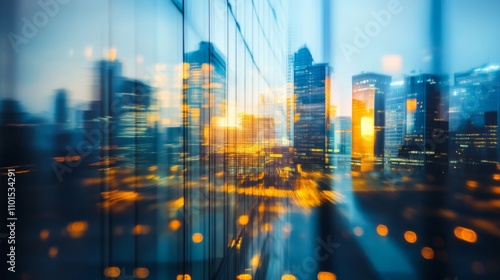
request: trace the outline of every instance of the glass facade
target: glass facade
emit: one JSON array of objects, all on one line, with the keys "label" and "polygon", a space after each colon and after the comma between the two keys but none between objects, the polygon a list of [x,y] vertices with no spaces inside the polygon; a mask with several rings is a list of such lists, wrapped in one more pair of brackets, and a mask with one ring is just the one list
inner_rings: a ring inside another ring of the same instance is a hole
[{"label": "glass facade", "polygon": [[498,126],[500,119],[500,40],[498,34],[500,1],[374,0],[50,0],[0,0],[0,219],[0,279],[41,280],[86,279],[221,279],[319,279],[500,279],[500,154]]}]

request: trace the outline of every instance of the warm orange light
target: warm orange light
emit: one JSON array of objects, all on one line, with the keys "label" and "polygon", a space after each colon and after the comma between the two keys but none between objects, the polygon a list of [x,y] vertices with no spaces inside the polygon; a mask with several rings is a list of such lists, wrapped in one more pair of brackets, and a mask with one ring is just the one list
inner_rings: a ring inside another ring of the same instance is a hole
[{"label": "warm orange light", "polygon": [[468,180],[466,183],[467,187],[473,188],[477,188],[479,185],[480,184],[476,181]]},{"label": "warm orange light", "polygon": [[433,259],[434,255],[434,252],[432,248],[428,247],[423,247],[421,251],[421,254],[424,259],[429,259],[427,260]]},{"label": "warm orange light", "polygon": [[83,236],[88,227],[87,222],[83,221],[75,221],[75,222],[68,224],[68,226],[66,228],[67,232],[69,233],[72,238],[79,238]]},{"label": "warm orange light", "polygon": [[260,254],[257,254],[252,257],[250,261],[250,265],[254,268],[258,267],[258,266],[260,262]]},{"label": "warm orange light", "polygon": [[353,231],[356,236],[358,236],[358,237],[363,235],[364,234],[364,230],[360,227],[358,226],[354,228]]},{"label": "warm orange light", "polygon": [[379,224],[376,229],[377,233],[381,236],[387,236],[388,234],[388,230],[387,226],[383,225],[384,224]]},{"label": "warm orange light", "polygon": [[247,225],[249,221],[249,219],[248,215],[241,215],[238,219],[238,223],[241,225]]},{"label": "warm orange light", "polygon": [[203,235],[200,233],[194,233],[192,237],[193,242],[196,243],[201,243],[203,240]]},{"label": "warm orange light", "polygon": [[417,102],[415,98],[411,99],[408,99],[406,103],[407,108],[407,112],[412,113],[416,111],[417,107]]},{"label": "warm orange light", "polygon": [[463,240],[470,243],[475,243],[477,240],[477,236],[476,232],[470,229],[462,227],[456,227],[454,231],[455,236],[459,239]]},{"label": "warm orange light", "polygon": [[182,275],[177,275],[176,280],[191,280],[191,276],[189,274],[186,274]]},{"label": "warm orange light", "polygon": [[40,239],[43,241],[47,240],[49,236],[49,230],[45,229],[41,231],[40,234]]},{"label": "warm orange light", "polygon": [[370,117],[362,117],[361,120],[361,136],[364,137],[373,137],[374,135],[374,119]]},{"label": "warm orange light", "polygon": [[49,250],[49,255],[51,258],[55,258],[57,256],[58,252],[58,248],[56,247],[51,247]]},{"label": "warm orange light", "polygon": [[109,267],[104,270],[104,274],[105,276],[110,278],[114,278],[118,277],[121,273],[120,269],[117,267]]},{"label": "warm orange light", "polygon": [[296,277],[294,275],[290,274],[284,274],[281,279],[282,280],[296,280]]},{"label": "warm orange light", "polygon": [[237,276],[236,279],[239,280],[250,280],[252,279],[252,275],[248,274],[241,274]]},{"label": "warm orange light", "polygon": [[335,280],[337,279],[335,274],[330,272],[319,272],[317,276],[317,279],[320,280]]},{"label": "warm orange light", "polygon": [[415,243],[417,240],[417,236],[415,232],[411,231],[406,231],[404,234],[404,236],[405,240],[409,243]]},{"label": "warm orange light", "polygon": [[134,276],[140,279],[142,279],[147,278],[149,274],[149,270],[146,268],[136,268],[134,271]]},{"label": "warm orange light", "polygon": [[493,179],[499,181],[500,179],[500,174],[493,174]]},{"label": "warm orange light", "polygon": [[182,225],[180,221],[176,219],[175,219],[169,222],[169,228],[173,231],[177,231],[181,226]]},{"label": "warm orange light", "polygon": [[145,235],[149,233],[150,231],[150,227],[147,225],[141,225],[137,224],[139,225],[135,225],[132,231],[133,234],[138,235]]},{"label": "warm orange light", "polygon": [[113,62],[114,61],[115,61],[117,53],[117,50],[115,48],[111,48],[109,51],[109,61]]},{"label": "warm orange light", "polygon": [[272,231],[273,227],[272,224],[268,223],[265,223],[264,226],[264,231]]}]

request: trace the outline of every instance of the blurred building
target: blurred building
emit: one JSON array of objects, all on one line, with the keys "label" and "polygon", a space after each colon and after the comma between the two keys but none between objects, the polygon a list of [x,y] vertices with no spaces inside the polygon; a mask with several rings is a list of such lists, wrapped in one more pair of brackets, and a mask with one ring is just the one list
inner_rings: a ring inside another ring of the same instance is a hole
[{"label": "blurred building", "polygon": [[391,87],[386,97],[385,111],[386,111],[385,119],[384,140],[384,172],[391,172],[391,161],[397,161],[399,149],[404,143],[405,129],[406,119],[405,121],[406,113],[406,89],[404,80],[391,83]]},{"label": "blurred building", "polygon": [[295,107],[294,138],[294,144],[295,150],[294,163],[301,165],[303,170],[318,171],[327,169],[332,167],[328,161],[328,147],[330,131],[330,118],[329,113],[330,99],[330,67],[325,63],[314,64],[311,53],[307,47],[303,47],[295,53],[294,63]]},{"label": "blurred building", "polygon": [[263,145],[274,146],[276,142],[276,138],[275,125],[274,118],[270,117],[258,117],[251,114],[242,114],[241,117],[242,143],[250,144],[258,144]]},{"label": "blurred building", "polygon": [[448,106],[447,102],[448,88],[447,76],[442,76],[430,74],[411,75],[405,79],[406,87],[406,121],[404,145],[400,147],[398,157],[402,160],[398,167],[409,172],[413,175],[440,175],[447,172],[448,166]]},{"label": "blurred building", "polygon": [[450,95],[450,167],[452,172],[459,174],[489,174],[496,169],[497,162],[499,162],[500,156],[498,128],[500,99],[500,67],[493,65],[480,67],[464,72],[455,74],[454,79],[454,87]]},{"label": "blurred building", "polygon": [[383,165],[384,149],[385,106],[386,95],[388,94],[392,77],[375,73],[362,73],[352,77],[352,168],[356,171],[370,171],[376,169],[382,169]]},{"label": "blurred building", "polygon": [[55,110],[54,121],[55,123],[60,125],[60,128],[67,128],[68,122],[69,124],[68,102],[68,96],[67,91],[63,89],[60,89],[56,91],[55,100]]}]

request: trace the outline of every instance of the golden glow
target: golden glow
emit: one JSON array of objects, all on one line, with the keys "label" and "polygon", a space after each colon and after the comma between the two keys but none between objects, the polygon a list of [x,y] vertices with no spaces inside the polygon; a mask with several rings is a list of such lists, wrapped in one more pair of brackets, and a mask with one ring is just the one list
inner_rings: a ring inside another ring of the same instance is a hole
[{"label": "golden glow", "polygon": [[133,234],[138,235],[145,235],[149,233],[150,231],[150,226],[146,225],[142,225],[138,224],[139,225],[135,225],[132,231]]},{"label": "golden glow", "polygon": [[43,242],[44,241],[48,239],[50,233],[49,230],[45,229],[41,231],[40,234],[40,238]]},{"label": "golden glow", "polygon": [[116,60],[117,51],[116,48],[111,48],[109,51],[108,55],[109,59],[109,61],[113,62],[114,61]]},{"label": "golden glow", "polygon": [[263,228],[265,232],[266,231],[272,231],[273,227],[272,224],[268,223],[265,223]]},{"label": "golden glow", "polygon": [[423,247],[421,251],[421,254],[424,259],[429,259],[427,260],[433,259],[434,255],[434,252],[432,248],[428,247]]},{"label": "golden glow", "polygon": [[87,222],[83,221],[75,221],[75,222],[68,224],[66,228],[67,231],[72,238],[79,238],[83,236],[88,227],[88,226]]},{"label": "golden glow", "polygon": [[134,271],[134,276],[140,279],[142,279],[147,278],[149,274],[149,270],[146,268],[136,268]]},{"label": "golden glow", "polygon": [[176,280],[191,280],[191,276],[189,274],[186,274],[182,275],[177,275]]},{"label": "golden glow", "polygon": [[255,255],[251,258],[250,263],[250,264],[253,268],[257,268],[259,266],[260,260],[260,254],[256,254],[258,255]]},{"label": "golden glow", "polygon": [[200,233],[194,233],[192,237],[193,242],[196,243],[201,243],[203,240],[203,235]]},{"label": "golden glow", "polygon": [[500,174],[493,174],[493,179],[497,181],[499,181],[500,179]]},{"label": "golden glow", "polygon": [[182,225],[180,221],[176,219],[170,221],[168,227],[169,225],[169,228],[173,231],[177,231],[181,226]]},{"label": "golden glow", "polygon": [[416,111],[417,107],[417,102],[415,98],[411,99],[407,99],[406,104],[407,108],[407,112],[412,113]]},{"label": "golden glow", "polygon": [[337,279],[335,274],[330,272],[319,272],[317,276],[317,279],[320,280],[335,280]]},{"label": "golden glow", "polygon": [[373,137],[374,135],[374,119],[370,117],[362,117],[361,120],[361,136],[364,137]]},{"label": "golden glow", "polygon": [[252,278],[253,277],[249,274],[241,274],[237,276],[236,279],[239,280],[251,280]]},{"label": "golden glow", "polygon": [[296,280],[296,277],[294,275],[290,274],[284,274],[281,279],[282,280]]},{"label": "golden glow", "polygon": [[456,227],[454,231],[454,233],[457,238],[470,243],[475,243],[477,240],[477,236],[476,232],[471,229],[466,228],[462,227]]},{"label": "golden glow", "polygon": [[168,207],[173,210],[177,210],[184,206],[184,197],[180,197],[180,198],[168,202]]},{"label": "golden glow", "polygon": [[104,270],[104,275],[107,277],[111,278],[115,278],[119,276],[120,276],[121,272],[120,268],[116,267],[109,267]]},{"label": "golden glow", "polygon": [[49,255],[51,258],[55,258],[57,256],[58,252],[58,248],[54,246],[50,248],[49,251]]},{"label": "golden glow", "polygon": [[238,222],[241,226],[242,224],[243,226],[248,224],[249,220],[249,219],[248,215],[242,215],[238,218]]},{"label": "golden glow", "polygon": [[390,54],[392,55],[386,55],[382,57],[382,63],[384,70],[391,72],[397,72],[401,70],[402,64],[402,58],[400,55],[394,54]]},{"label": "golden glow", "polygon": [[404,234],[404,236],[405,240],[409,243],[415,243],[417,240],[417,236],[415,232],[411,231],[406,231]]},{"label": "golden glow", "polygon": [[383,225],[384,224],[379,224],[376,229],[377,233],[381,236],[387,236],[389,231],[388,230],[387,226]]},{"label": "golden glow", "polygon": [[480,184],[476,181],[469,180],[467,181],[466,182],[467,187],[472,188],[477,188],[479,185]]}]

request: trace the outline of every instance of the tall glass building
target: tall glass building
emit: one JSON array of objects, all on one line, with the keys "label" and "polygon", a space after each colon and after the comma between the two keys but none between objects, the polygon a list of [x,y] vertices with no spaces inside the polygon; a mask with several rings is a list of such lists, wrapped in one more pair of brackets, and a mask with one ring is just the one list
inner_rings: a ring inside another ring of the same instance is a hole
[{"label": "tall glass building", "polygon": [[386,97],[389,91],[392,77],[385,75],[374,73],[362,73],[352,77],[352,168],[356,171],[368,171],[383,168],[384,146],[384,134],[386,113],[385,104]]},{"label": "tall glass building", "polygon": [[500,72],[500,68],[495,65],[486,65],[463,72],[454,74],[454,86],[450,94],[450,160],[450,169],[455,174],[487,174],[496,169],[496,164],[499,160],[498,117],[499,108]]},{"label": "tall glass building", "polygon": [[328,157],[329,139],[331,127],[329,110],[330,106],[329,102],[330,98],[330,69],[327,63],[323,63],[317,64],[313,62],[312,55],[307,47],[303,47],[296,52],[294,57],[295,113],[294,136],[294,145],[295,149],[294,164],[300,164],[303,170],[316,171],[321,171],[329,168]]}]

